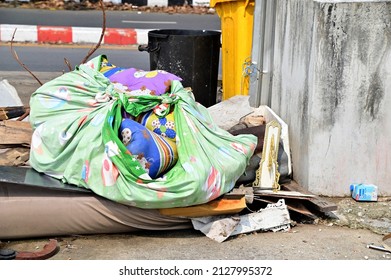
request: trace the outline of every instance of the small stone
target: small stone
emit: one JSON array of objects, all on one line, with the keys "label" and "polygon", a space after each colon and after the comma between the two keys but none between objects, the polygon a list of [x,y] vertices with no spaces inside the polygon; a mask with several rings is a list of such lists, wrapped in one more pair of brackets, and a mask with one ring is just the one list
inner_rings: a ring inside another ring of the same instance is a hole
[{"label": "small stone", "polygon": [[368,256],[364,256],[364,259],[367,260],[370,258]]}]

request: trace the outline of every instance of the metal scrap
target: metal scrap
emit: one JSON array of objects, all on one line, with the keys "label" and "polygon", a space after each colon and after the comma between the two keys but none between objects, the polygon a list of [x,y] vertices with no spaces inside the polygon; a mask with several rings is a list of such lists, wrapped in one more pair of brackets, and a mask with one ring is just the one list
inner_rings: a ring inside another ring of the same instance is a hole
[{"label": "metal scrap", "polygon": [[226,240],[228,237],[256,231],[273,231],[290,230],[290,219],[289,212],[285,203],[284,199],[280,199],[276,204],[268,204],[266,208],[260,210],[249,214],[230,216],[219,216],[195,218],[192,219],[193,226],[196,230],[200,230],[202,232],[208,237],[220,243]]}]

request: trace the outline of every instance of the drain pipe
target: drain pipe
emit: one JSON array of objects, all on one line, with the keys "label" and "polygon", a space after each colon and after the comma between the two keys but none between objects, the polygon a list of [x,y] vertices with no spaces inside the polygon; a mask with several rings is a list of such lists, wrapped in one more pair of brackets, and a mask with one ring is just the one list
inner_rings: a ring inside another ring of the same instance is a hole
[{"label": "drain pipe", "polygon": [[271,103],[271,85],[274,50],[275,19],[276,9],[275,0],[255,0],[252,49],[251,64],[246,72],[250,75],[249,96],[249,102],[251,107],[258,107],[261,105],[266,105],[270,107]]}]

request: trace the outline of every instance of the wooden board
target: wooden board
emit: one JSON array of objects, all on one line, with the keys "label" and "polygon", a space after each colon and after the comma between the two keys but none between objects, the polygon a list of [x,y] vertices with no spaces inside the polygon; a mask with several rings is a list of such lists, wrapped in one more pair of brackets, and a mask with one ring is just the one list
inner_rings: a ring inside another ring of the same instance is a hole
[{"label": "wooden board", "polygon": [[19,121],[6,120],[4,121],[0,121],[0,146],[15,145],[21,145],[30,146],[31,142],[32,134],[32,130],[31,126],[29,122]]},{"label": "wooden board", "polygon": [[[337,210],[338,206],[335,204],[331,202],[327,201],[327,200],[315,195],[314,197],[308,198],[308,202],[310,202],[312,207],[318,211],[324,213]],[[292,180],[291,182],[281,185],[281,190],[294,191],[306,194],[309,194],[314,195],[314,194],[300,186],[298,183]]]},{"label": "wooden board", "polygon": [[5,149],[0,149],[0,166],[21,166],[26,165],[29,159],[30,153],[30,149],[26,147],[15,147],[17,148]]},{"label": "wooden board", "polygon": [[236,214],[240,212],[246,208],[246,203],[244,195],[239,198],[233,198],[233,197],[214,200],[204,204],[186,207],[180,207],[163,209],[159,209],[160,213],[164,215],[170,216],[187,217],[198,217],[211,216],[231,214]]}]

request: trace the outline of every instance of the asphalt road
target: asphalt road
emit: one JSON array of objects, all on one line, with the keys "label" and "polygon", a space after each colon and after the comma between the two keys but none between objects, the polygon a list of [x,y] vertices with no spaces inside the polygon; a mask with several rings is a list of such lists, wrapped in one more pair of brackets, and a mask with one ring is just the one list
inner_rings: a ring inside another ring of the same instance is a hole
[{"label": "asphalt road", "polygon": [[[126,28],[149,29],[183,29],[220,30],[221,28],[220,19],[217,14],[211,15],[183,14],[147,13],[128,11],[106,11],[106,26],[112,28]],[[79,11],[57,10],[59,11],[44,10],[5,8],[0,8],[0,24],[12,24],[35,25],[87,27],[102,27],[102,11]]]},{"label": "asphalt road", "polygon": [[[175,29],[189,29],[220,30],[220,18],[216,15],[176,14],[154,13],[141,13],[129,11],[106,11],[106,27],[119,28],[162,29],[166,28]],[[0,8],[0,24],[46,25],[55,26],[63,26],[102,27],[102,15],[101,11],[73,11],[61,10],[57,11],[28,9]],[[92,45],[76,46],[78,45],[53,45],[15,44],[15,49],[20,59],[31,71],[50,72],[58,72],[67,71],[68,69],[64,62],[64,57],[68,60],[74,68],[86,55]],[[137,50],[137,46],[120,47],[116,46],[101,46],[91,57],[102,54],[106,54],[111,62],[119,66],[128,68],[132,67],[147,70],[149,70],[149,54],[146,52],[141,52]],[[0,71],[24,71],[23,69],[14,58],[10,50],[10,43],[0,43]]]},{"label": "asphalt road", "polygon": [[[68,60],[73,68],[80,63],[87,54],[92,45],[76,46],[78,45],[45,45],[23,44],[13,46],[21,62],[25,64],[31,71],[48,72],[58,72],[69,71],[64,61],[64,57]],[[101,46],[91,57],[91,58],[104,53],[112,63],[118,66],[126,68],[136,68],[145,70],[149,70],[149,54],[146,52],[141,52],[137,50],[136,46],[129,46],[125,47],[115,46]],[[10,44],[0,44],[0,71],[25,71],[15,59],[10,49]]]}]

